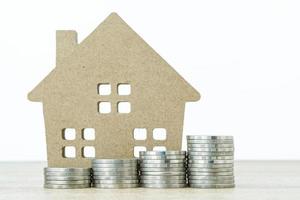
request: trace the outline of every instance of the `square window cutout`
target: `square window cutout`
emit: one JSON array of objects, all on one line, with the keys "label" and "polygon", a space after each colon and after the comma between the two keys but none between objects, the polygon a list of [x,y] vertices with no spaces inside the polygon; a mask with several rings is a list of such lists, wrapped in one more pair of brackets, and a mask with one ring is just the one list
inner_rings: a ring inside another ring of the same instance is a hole
[{"label": "square window cutout", "polygon": [[118,108],[118,113],[130,113],[131,111],[131,106],[130,102],[118,102],[117,106]]},{"label": "square window cutout", "polygon": [[76,156],[76,150],[74,146],[65,146],[63,149],[63,157],[66,158],[75,158]]},{"label": "square window cutout", "polygon": [[142,151],[146,151],[146,147],[142,146],[135,146],[134,149],[134,157],[139,157],[139,152]]},{"label": "square window cutout", "polygon": [[118,93],[118,95],[130,95],[131,93],[131,85],[129,84],[125,84],[121,83],[123,84],[118,84],[118,89],[117,87]]},{"label": "square window cutout", "polygon": [[166,147],[164,146],[155,146],[154,148],[153,146],[153,151],[166,151]]},{"label": "square window cutout", "polygon": [[111,85],[107,83],[100,83],[102,84],[98,84],[98,94],[101,95],[110,95],[111,93]]},{"label": "square window cutout", "polygon": [[76,130],[73,128],[66,128],[64,129],[63,130],[63,134],[62,136],[64,140],[75,140],[76,136]]},{"label": "square window cutout", "polygon": [[137,140],[146,140],[147,136],[147,129],[145,128],[135,128],[133,132],[134,135],[134,139]]},{"label": "square window cutout", "polygon": [[167,136],[167,132],[165,128],[157,128],[153,129],[153,139],[156,140],[166,140]]},{"label": "square window cutout", "polygon": [[95,147],[93,146],[86,146],[82,148],[82,154],[84,158],[95,158]]},{"label": "square window cutout", "polygon": [[82,132],[83,139],[86,140],[95,140],[95,129],[93,128],[84,128]]},{"label": "square window cutout", "polygon": [[110,113],[111,111],[111,103],[109,102],[99,102],[98,105],[98,112],[100,113],[107,114],[105,113]]}]

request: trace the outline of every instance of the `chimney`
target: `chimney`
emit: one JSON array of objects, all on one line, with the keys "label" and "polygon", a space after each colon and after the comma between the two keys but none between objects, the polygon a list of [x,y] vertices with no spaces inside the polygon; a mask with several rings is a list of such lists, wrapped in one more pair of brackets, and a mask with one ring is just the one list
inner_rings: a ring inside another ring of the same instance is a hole
[{"label": "chimney", "polygon": [[58,66],[64,58],[70,55],[71,53],[75,48],[77,44],[77,33],[76,31],[68,30],[60,30],[56,31],[56,66]]}]

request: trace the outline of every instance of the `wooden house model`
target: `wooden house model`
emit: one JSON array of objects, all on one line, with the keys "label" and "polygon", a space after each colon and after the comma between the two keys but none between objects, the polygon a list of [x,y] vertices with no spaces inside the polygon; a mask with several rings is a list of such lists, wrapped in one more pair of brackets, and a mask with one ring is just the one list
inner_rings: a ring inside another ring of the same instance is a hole
[{"label": "wooden house model", "polygon": [[186,81],[138,35],[114,12],[102,22],[89,36],[80,43],[77,42],[77,33],[73,31],[56,31],[56,67],[29,93],[28,97],[31,101],[42,102],[46,132],[48,167],[85,167],[90,166],[90,158],[132,158],[135,150],[143,149],[164,148],[168,150],[181,150],[184,113],[186,101],[198,101],[201,95]]}]

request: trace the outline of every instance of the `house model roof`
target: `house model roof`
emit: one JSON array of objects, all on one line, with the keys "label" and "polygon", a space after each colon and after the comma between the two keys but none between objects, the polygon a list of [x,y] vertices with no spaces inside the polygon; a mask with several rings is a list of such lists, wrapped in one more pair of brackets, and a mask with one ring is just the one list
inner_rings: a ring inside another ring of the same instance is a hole
[{"label": "house model roof", "polygon": [[[128,73],[134,74],[141,79],[155,82],[152,84],[160,84],[170,89],[166,90],[165,95],[172,93],[177,93],[179,98],[185,101],[198,101],[201,95],[186,81],[159,55],[133,30],[115,13],[112,13],[85,39],[79,45],[77,42],[77,33],[74,31],[57,31],[57,51],[56,66],[52,72],[43,80],[29,93],[28,98],[32,101],[43,101],[47,96],[51,95],[51,89],[48,85],[64,84],[63,82],[71,78],[74,73],[80,73],[87,70],[93,71],[91,74],[98,70],[104,70],[99,68],[106,68],[107,76],[118,76],[116,65],[120,67],[125,68]],[[91,68],[88,63],[81,63],[81,57],[89,57],[90,62],[104,63],[100,65]]]}]

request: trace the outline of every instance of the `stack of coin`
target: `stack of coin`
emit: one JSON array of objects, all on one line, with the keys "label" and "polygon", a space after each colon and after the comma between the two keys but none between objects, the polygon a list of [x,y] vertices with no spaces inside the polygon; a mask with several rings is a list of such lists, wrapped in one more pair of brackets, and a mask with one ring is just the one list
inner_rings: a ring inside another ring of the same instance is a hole
[{"label": "stack of coin", "polygon": [[193,136],[187,136],[188,156],[188,181],[190,187],[199,188],[231,188],[235,186],[234,181],[234,172],[233,168],[234,162],[234,145],[232,136],[205,136],[195,135]]},{"label": "stack of coin", "polygon": [[91,184],[91,169],[89,168],[51,168],[47,167],[49,168],[44,168],[44,187],[50,189],[75,189],[86,188],[90,188]]},{"label": "stack of coin", "polygon": [[93,186],[96,188],[105,188],[109,189],[120,188],[134,188],[139,186],[138,173],[138,159],[95,159],[92,161],[93,179]]},{"label": "stack of coin", "polygon": [[140,163],[140,175],[141,173],[140,180],[141,186],[147,188],[182,188],[186,186],[186,151],[143,151],[139,153]]}]

